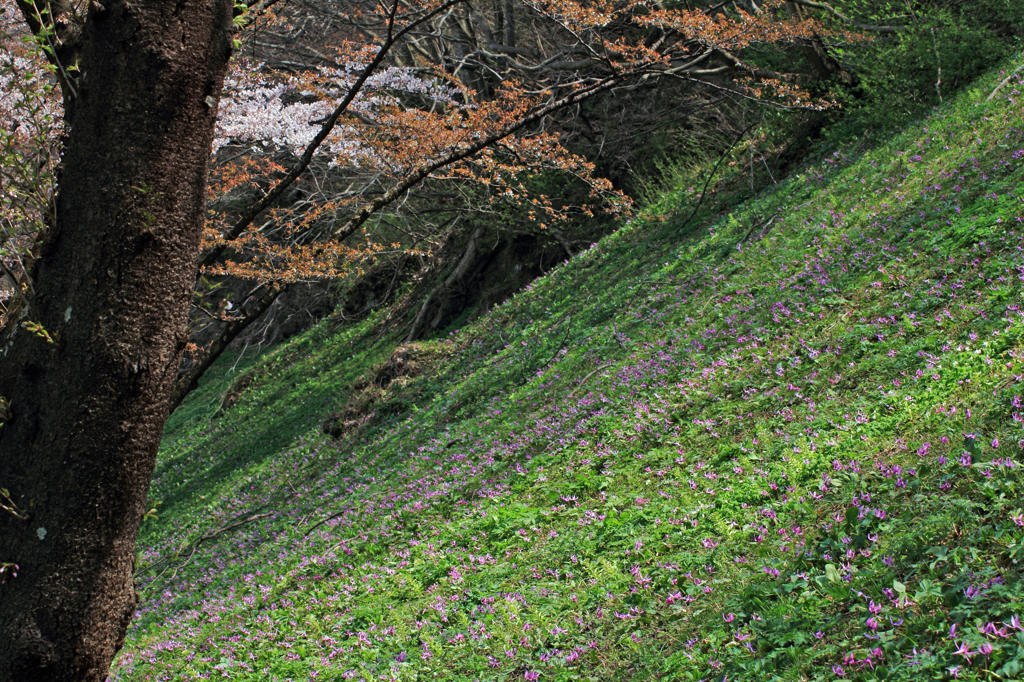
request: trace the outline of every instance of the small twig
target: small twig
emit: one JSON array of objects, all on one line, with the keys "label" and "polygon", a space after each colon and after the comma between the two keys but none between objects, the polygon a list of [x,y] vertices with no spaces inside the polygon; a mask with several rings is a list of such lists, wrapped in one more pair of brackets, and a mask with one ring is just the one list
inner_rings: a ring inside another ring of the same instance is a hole
[{"label": "small twig", "polygon": [[750,190],[753,195],[755,191],[754,174],[754,159],[755,147],[752,139],[751,141],[749,155],[750,179]]},{"label": "small twig", "polygon": [[570,400],[574,397],[576,393],[583,385],[587,381],[596,374],[602,370],[609,367],[614,363],[607,363],[593,370],[589,373],[580,381],[578,385],[568,396],[566,400]]},{"label": "small twig", "polygon": [[220,321],[220,318],[214,315],[207,310],[201,306],[194,303],[190,305],[196,310],[206,315],[211,319],[216,321]]},{"label": "small twig", "polygon": [[902,31],[906,27],[897,25],[893,26],[885,25],[864,24],[847,17],[834,8],[828,2],[817,2],[813,0],[790,0],[798,5],[823,10],[844,21],[860,29],[885,33],[894,33]]},{"label": "small twig", "polygon": [[1010,82],[1010,80],[1024,69],[1024,61],[1020,66],[1003,80],[997,86],[987,98],[986,101],[990,101],[994,99],[997,93]]},{"label": "small twig", "polygon": [[304,533],[303,537],[308,537],[312,531],[320,526],[325,524],[330,521],[343,515],[349,511],[348,509],[342,511],[325,518],[312,526]]},{"label": "small twig", "polygon": [[940,104],[943,103],[943,99],[941,91],[942,75],[942,70],[940,57],[937,45],[937,39],[935,33],[935,29],[931,27],[931,33],[933,41],[933,47],[937,63],[937,80],[935,84],[935,88],[939,98]]},{"label": "small twig", "polygon": [[759,225],[753,225],[744,236],[737,244],[738,246],[745,242],[755,230],[759,227],[762,229],[762,236],[764,230],[771,225],[774,220],[776,216],[772,216],[769,220]]},{"label": "small twig", "polygon": [[699,200],[691,213],[675,231],[679,232],[690,222],[697,213],[704,201],[708,188],[718,169],[728,155],[750,130],[760,123],[760,121],[747,127],[737,138],[728,149],[725,150],[709,175],[703,189]]},{"label": "small twig", "polygon": [[572,324],[574,317],[580,306],[585,306],[591,299],[594,295],[590,294],[587,299],[580,304],[574,305],[566,315],[560,320],[553,325],[555,327],[564,320],[567,320],[567,325],[565,333],[560,343],[558,344],[554,353],[548,361],[541,365],[540,370],[547,368],[555,359],[564,347],[572,330]]},{"label": "small twig", "polygon": [[[183,563],[175,568],[175,572],[172,576],[179,570],[190,563],[198,549],[199,545],[215,538],[224,533],[249,523],[274,515],[277,512],[268,512],[266,513],[254,515],[223,527],[204,536],[192,543],[191,550]],[[137,570],[136,575],[143,572],[152,571],[156,568],[173,560],[181,556],[180,552],[175,556]]]},{"label": "small twig", "polygon": [[699,314],[703,314],[704,311],[710,303],[718,298],[721,294],[715,294],[715,295],[709,298],[699,312]]},{"label": "small twig", "polygon": [[542,371],[548,367],[552,363],[562,350],[564,347],[572,328],[572,317],[569,317],[566,331],[560,343],[556,344],[556,349],[552,355],[537,371]]},{"label": "small twig", "polygon": [[17,294],[28,303],[31,303],[34,298],[34,289],[32,288],[31,281],[27,280],[30,291],[28,295],[21,289],[21,283],[11,270],[6,265],[1,258],[0,261],[0,268],[6,276],[10,279]]},{"label": "small twig", "polygon": [[234,373],[238,365],[241,361],[250,344],[250,339],[246,339],[245,345],[237,358],[231,368],[230,372]]},{"label": "small twig", "polygon": [[770,178],[773,183],[773,185],[777,185],[779,183],[775,179],[769,167],[765,158],[764,154],[760,154],[763,163]]},{"label": "small twig", "polygon": [[7,504],[0,502],[0,509],[1,509],[10,513],[20,520],[26,521],[30,520],[30,515],[21,511],[9,496],[9,491],[3,488],[0,492],[0,496]]},{"label": "small twig", "polygon": [[622,339],[625,335],[622,335],[618,332],[616,327],[614,317],[611,321],[613,332],[613,337],[623,350],[627,350],[627,349]]},{"label": "small twig", "polygon": [[199,545],[203,542],[213,539],[222,534],[228,531],[251,522],[267,517],[272,516],[273,512],[257,515],[222,528],[197,540],[192,546],[192,550],[184,562],[175,567],[174,571],[171,576],[171,580],[175,577],[178,571],[190,564],[198,550]]}]

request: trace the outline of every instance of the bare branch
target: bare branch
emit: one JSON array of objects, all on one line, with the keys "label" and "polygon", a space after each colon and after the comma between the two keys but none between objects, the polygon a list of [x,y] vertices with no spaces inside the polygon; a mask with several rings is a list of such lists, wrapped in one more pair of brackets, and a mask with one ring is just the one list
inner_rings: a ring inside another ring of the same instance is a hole
[{"label": "bare branch", "polygon": [[986,101],[992,101],[1000,90],[1004,87],[1011,81],[1013,77],[1020,73],[1024,68],[1024,63],[1023,63],[1002,81],[998,85],[986,99]]},{"label": "bare branch", "polygon": [[[345,97],[323,124],[319,132],[307,146],[299,160],[288,174],[282,179],[259,200],[246,209],[224,237],[225,241],[234,240],[248,228],[256,217],[278,200],[284,192],[308,167],[315,153],[334,129],[338,121],[361,90],[369,78],[383,62],[392,47],[397,42],[413,29],[449,8],[467,0],[450,0],[443,5],[420,17],[396,33],[392,33],[394,16],[394,9],[388,21],[388,36],[377,52],[373,60],[362,70]],[[206,267],[216,262],[228,247],[223,243],[214,247],[201,258],[199,267]]]},{"label": "bare branch", "polygon": [[619,84],[626,76],[622,74],[610,77],[553,102],[516,121],[502,129],[418,167],[400,182],[379,197],[366,204],[340,228],[335,231],[335,238],[344,239],[351,235],[379,209],[395,201],[411,188],[440,168],[470,157],[484,149],[554,112],[590,98]]},{"label": "bare branch", "polygon": [[176,381],[169,403],[169,411],[173,412],[187,395],[198,386],[198,380],[213,363],[241,333],[260,317],[288,287],[273,281],[258,288],[243,305],[238,316],[228,322],[211,344],[206,353]]}]

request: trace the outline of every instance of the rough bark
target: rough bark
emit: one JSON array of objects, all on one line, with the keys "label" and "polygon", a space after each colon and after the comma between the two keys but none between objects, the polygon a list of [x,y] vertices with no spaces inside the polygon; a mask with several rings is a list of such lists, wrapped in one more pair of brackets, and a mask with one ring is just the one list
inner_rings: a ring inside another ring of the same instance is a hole
[{"label": "rough bark", "polygon": [[0,586],[0,680],[103,680],[137,606],[132,577],[135,543],[186,332],[186,314],[195,279],[204,204],[204,193],[216,108],[231,47],[231,2],[224,0],[96,0],[91,3],[78,54],[80,74],[71,97],[55,220],[33,269],[35,295],[21,321],[41,325],[55,342],[14,324],[0,340],[0,394],[10,402],[12,416],[0,429],[0,485],[29,520],[0,510],[0,561],[19,564],[18,576]]}]

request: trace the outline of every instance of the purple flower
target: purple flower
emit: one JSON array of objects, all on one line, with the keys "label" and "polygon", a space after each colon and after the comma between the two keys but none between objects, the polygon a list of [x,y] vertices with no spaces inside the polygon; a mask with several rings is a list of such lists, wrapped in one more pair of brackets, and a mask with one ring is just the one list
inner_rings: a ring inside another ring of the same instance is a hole
[{"label": "purple flower", "polygon": [[973,599],[979,596],[983,593],[982,589],[972,585],[965,588],[964,592],[965,596],[969,599]]},{"label": "purple flower", "polygon": [[963,656],[969,663],[970,659],[970,656],[975,655],[977,652],[970,651],[969,645],[965,638],[959,645],[958,648],[953,654]]},{"label": "purple flower", "polygon": [[533,681],[538,680],[540,676],[540,673],[536,671],[528,671],[524,673],[524,677],[526,680]]}]

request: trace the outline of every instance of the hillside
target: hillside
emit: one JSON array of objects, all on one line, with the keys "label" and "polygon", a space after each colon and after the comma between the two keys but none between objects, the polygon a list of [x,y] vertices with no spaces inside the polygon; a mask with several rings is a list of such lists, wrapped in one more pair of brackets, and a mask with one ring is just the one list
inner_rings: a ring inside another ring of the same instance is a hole
[{"label": "hillside", "polygon": [[[514,680],[1019,679],[1024,675],[1022,478],[1024,350],[1024,145],[1021,74],[985,102],[1005,74],[997,71],[881,148],[834,155],[721,217],[689,216],[702,186],[685,175],[633,221],[478,320],[439,339],[396,348],[398,333],[382,334],[377,316],[344,328],[325,322],[254,362],[244,357],[223,360],[169,422],[151,495],[158,511],[144,522],[139,545],[140,610],[111,676],[116,680]],[[320,433],[327,416],[337,439]]]}]

